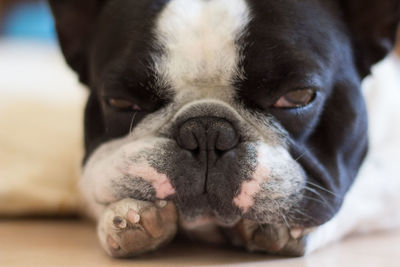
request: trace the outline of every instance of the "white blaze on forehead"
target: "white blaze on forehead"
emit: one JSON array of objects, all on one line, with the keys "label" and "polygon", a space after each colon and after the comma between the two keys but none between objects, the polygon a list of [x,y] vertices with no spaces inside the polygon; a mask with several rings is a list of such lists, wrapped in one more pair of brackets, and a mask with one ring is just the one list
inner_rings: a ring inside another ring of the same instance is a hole
[{"label": "white blaze on forehead", "polygon": [[234,94],[231,83],[240,73],[238,69],[240,58],[240,48],[237,42],[247,27],[249,20],[249,10],[244,0],[171,0],[160,15],[156,27],[156,36],[163,50],[162,55],[155,58],[155,69],[161,80],[169,84],[178,97],[183,97],[188,94],[197,97],[225,96]]}]

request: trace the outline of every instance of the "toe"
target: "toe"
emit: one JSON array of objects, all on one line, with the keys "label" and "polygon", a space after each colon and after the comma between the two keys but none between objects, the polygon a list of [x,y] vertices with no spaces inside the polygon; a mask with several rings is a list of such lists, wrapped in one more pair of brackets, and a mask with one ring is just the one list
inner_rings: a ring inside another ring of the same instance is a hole
[{"label": "toe", "polygon": [[277,253],[283,249],[289,240],[289,233],[285,227],[275,227],[270,225],[266,225],[262,228],[259,228],[255,233],[253,239],[255,245],[260,248],[268,252],[273,254]]},{"label": "toe", "polygon": [[161,216],[157,208],[153,207],[149,207],[142,211],[141,216],[141,223],[142,225],[151,236],[151,237],[155,238],[159,238],[164,235],[164,228]]},{"label": "toe", "polygon": [[126,199],[111,204],[104,212],[99,222],[98,228],[98,232],[101,243],[108,253],[112,256],[118,258],[124,258],[136,256],[156,249],[166,244],[172,240],[176,233],[177,229],[177,217],[175,205],[171,202],[161,200],[153,203],[130,199]]},{"label": "toe", "polygon": [[119,216],[115,216],[113,220],[113,222],[114,226],[118,229],[125,229],[127,226],[127,221],[123,218]]},{"label": "toe", "polygon": [[131,256],[139,254],[151,247],[152,242],[153,242],[149,235],[142,230],[138,228],[134,228],[134,229],[127,230],[121,237],[120,243],[123,250],[129,252],[127,256]]},{"label": "toe", "polygon": [[141,217],[140,216],[135,210],[131,209],[129,209],[126,215],[127,220],[132,224],[136,224],[140,222]]},{"label": "toe", "polygon": [[113,237],[109,235],[107,239],[107,242],[110,248],[114,250],[119,250],[120,248],[119,244],[115,241]]}]

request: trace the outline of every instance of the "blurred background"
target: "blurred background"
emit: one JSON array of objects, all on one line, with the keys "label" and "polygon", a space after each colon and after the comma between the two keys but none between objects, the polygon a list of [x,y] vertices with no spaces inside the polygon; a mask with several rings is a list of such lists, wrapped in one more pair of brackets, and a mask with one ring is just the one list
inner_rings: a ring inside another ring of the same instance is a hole
[{"label": "blurred background", "polygon": [[62,215],[75,214],[78,204],[76,184],[81,157],[82,121],[83,107],[86,96],[85,91],[78,82],[76,76],[66,65],[58,46],[52,15],[45,0],[0,0],[0,216],[43,215]]},{"label": "blurred background", "polygon": [[54,42],[56,37],[51,13],[45,1],[37,0],[0,0],[0,36],[8,38],[19,38],[30,39],[47,42]]}]

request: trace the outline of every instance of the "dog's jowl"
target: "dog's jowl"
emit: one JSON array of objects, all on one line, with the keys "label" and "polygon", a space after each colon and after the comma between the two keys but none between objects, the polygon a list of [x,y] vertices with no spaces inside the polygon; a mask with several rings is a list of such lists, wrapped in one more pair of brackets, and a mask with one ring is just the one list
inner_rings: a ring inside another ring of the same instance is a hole
[{"label": "dog's jowl", "polygon": [[400,1],[388,0],[376,7],[375,1],[348,0],[261,1],[251,0],[87,0],[52,0],[51,3],[62,48],[68,63],[90,89],[85,118],[86,155],[83,166],[81,188],[90,213],[98,220],[98,232],[101,243],[109,254],[118,257],[128,257],[154,250],[168,243],[180,231],[190,237],[209,242],[226,242],[252,250],[285,255],[301,255],[306,252],[307,242],[316,228],[331,220],[340,210],[346,195],[355,179],[368,151],[368,119],[360,84],[372,65],[384,57],[393,46],[396,26],[400,16]]}]

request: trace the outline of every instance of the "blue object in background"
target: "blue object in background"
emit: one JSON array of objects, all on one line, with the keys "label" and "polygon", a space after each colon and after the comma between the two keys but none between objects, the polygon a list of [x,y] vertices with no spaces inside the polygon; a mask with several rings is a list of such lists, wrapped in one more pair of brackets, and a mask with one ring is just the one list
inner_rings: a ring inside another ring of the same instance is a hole
[{"label": "blue object in background", "polygon": [[45,1],[35,1],[15,5],[8,11],[2,20],[3,24],[0,36],[24,38],[47,40],[52,41],[56,39],[56,35],[52,15],[50,9]]}]

